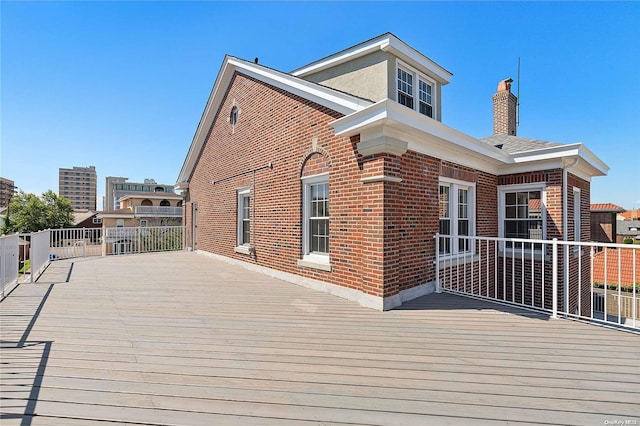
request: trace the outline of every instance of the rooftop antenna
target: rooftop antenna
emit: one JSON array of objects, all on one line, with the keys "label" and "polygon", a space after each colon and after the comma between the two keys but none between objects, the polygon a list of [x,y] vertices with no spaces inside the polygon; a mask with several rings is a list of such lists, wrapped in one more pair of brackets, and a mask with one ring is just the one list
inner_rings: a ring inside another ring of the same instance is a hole
[{"label": "rooftop antenna", "polygon": [[519,127],[520,123],[520,111],[519,113],[520,105],[520,57],[518,57],[517,74],[517,94],[516,115],[516,128]]}]

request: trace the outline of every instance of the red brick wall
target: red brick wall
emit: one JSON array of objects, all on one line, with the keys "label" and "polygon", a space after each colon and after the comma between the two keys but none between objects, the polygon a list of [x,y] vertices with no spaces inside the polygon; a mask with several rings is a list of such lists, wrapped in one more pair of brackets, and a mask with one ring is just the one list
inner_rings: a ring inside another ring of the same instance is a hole
[{"label": "red brick wall", "polygon": [[[192,203],[198,204],[198,249],[271,268],[355,289],[371,295],[386,297],[435,279],[435,235],[438,231],[438,184],[440,175],[476,183],[476,233],[480,236],[496,236],[498,232],[497,185],[547,181],[547,238],[561,237],[562,170],[554,170],[499,177],[410,151],[400,157],[384,154],[363,157],[355,150],[360,137],[336,137],[329,123],[340,117],[339,113],[240,74],[235,74],[207,137],[207,141],[195,167],[185,202],[187,245],[192,245]],[[331,272],[297,266],[302,256],[302,177],[329,171],[330,207],[330,252]],[[237,253],[237,188],[251,187],[252,244],[256,249],[252,255]],[[384,176],[402,178],[401,182],[386,181],[362,182],[362,178]],[[233,127],[228,120],[232,106],[237,106],[240,111],[237,124]],[[263,166],[271,161],[273,168],[253,173],[231,177]],[[588,183],[582,199],[588,208]],[[583,220],[583,231],[590,222],[587,218]]]}]

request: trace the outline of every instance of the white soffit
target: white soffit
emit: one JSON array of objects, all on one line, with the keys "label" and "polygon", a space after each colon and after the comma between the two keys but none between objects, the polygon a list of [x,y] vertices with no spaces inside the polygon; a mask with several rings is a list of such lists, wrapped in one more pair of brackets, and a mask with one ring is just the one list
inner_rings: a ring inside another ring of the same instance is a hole
[{"label": "white soffit", "polygon": [[434,120],[420,114],[392,100],[385,99],[366,109],[341,118],[331,123],[337,136],[348,136],[373,134],[377,128],[387,136],[407,141],[409,145],[408,149],[421,153],[485,171],[496,175],[501,164],[513,163],[508,154],[501,150]]},{"label": "white soffit", "polygon": [[381,134],[408,142],[408,149],[414,151],[497,175],[528,172],[563,167],[564,161],[579,157],[580,162],[569,171],[586,180],[594,176],[606,175],[608,167],[581,143],[557,146],[513,154],[508,153],[430,118],[424,116],[390,99],[385,99],[365,109],[331,122],[337,136],[351,136],[360,134],[362,139],[374,134]]}]

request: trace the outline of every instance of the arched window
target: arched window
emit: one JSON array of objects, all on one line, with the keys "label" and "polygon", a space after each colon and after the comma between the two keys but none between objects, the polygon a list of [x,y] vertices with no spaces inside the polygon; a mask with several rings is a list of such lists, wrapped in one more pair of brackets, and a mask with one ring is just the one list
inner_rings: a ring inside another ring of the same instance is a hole
[{"label": "arched window", "polygon": [[142,199],[141,206],[151,206],[153,205],[152,201],[148,199],[144,199],[143,201]]},{"label": "arched window", "polygon": [[170,202],[166,200],[162,200],[160,203],[160,206],[170,206]]}]

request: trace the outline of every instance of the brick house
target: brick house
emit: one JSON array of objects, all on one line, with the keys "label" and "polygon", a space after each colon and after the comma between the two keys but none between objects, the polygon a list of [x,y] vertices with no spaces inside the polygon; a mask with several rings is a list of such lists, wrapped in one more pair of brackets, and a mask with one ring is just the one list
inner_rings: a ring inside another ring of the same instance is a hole
[{"label": "brick house", "polygon": [[590,209],[591,235],[591,241],[607,243],[616,243],[617,227],[617,222],[616,218],[618,214],[624,212],[624,208],[621,207],[612,203],[599,203],[595,204],[591,204]]},{"label": "brick house", "polygon": [[474,250],[457,237],[466,235],[576,240],[589,241],[590,178],[606,174],[608,167],[581,143],[561,144],[516,136],[516,98],[510,91],[511,80],[500,81],[494,100],[494,135],[479,140],[442,123],[442,91],[453,75],[448,71],[391,34],[387,33],[287,73],[227,55],[223,62],[176,183],[185,196],[186,245],[199,252],[386,311],[406,301],[435,291],[435,233],[452,235],[440,244],[440,255],[455,259]]}]

